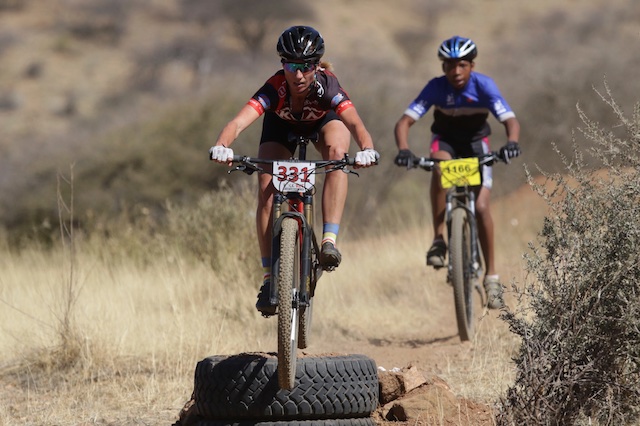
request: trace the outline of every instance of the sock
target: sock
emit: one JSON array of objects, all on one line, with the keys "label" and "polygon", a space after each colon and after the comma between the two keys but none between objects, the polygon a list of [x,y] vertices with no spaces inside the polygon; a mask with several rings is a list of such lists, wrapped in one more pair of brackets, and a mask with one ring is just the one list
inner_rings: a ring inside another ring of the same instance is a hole
[{"label": "sock", "polygon": [[340,225],[333,223],[324,223],[323,228],[323,235],[321,245],[327,242],[331,242],[335,247]]},{"label": "sock", "polygon": [[270,281],[271,271],[271,258],[262,257],[263,279],[263,283],[266,283]]}]

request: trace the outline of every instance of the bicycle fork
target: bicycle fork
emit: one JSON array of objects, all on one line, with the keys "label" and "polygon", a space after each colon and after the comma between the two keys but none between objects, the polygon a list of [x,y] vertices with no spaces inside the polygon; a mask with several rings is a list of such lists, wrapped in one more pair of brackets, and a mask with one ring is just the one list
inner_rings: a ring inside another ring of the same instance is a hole
[{"label": "bicycle fork", "polygon": [[[311,251],[313,246],[317,254],[318,248],[312,230],[313,207],[311,194],[290,194],[274,193],[272,241],[272,276],[277,278],[280,252],[280,236],[282,229],[282,221],[288,217],[294,218],[298,222],[299,230],[298,234],[300,239],[300,288],[293,297],[293,308],[308,307],[313,294],[312,281],[312,271],[315,278],[313,284],[317,279],[317,272],[312,270]],[[278,300],[278,280],[272,278],[269,297],[272,304],[276,304]]]},{"label": "bicycle fork", "polygon": [[[470,233],[470,254],[472,261],[470,270],[465,273],[469,273],[471,278],[475,279],[479,279],[482,272],[481,258],[478,240],[478,231],[475,213],[475,193],[461,188],[456,188],[446,193],[446,200],[445,215],[448,233],[448,239],[451,240],[451,229],[452,213],[454,209],[461,208],[465,210],[467,215]],[[451,265],[449,262],[448,269],[447,282],[451,283]]]}]

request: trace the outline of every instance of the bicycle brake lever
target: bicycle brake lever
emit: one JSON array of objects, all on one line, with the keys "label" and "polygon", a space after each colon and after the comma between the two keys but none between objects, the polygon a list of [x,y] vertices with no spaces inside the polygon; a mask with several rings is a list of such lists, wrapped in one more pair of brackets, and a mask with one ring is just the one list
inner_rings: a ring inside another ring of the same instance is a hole
[{"label": "bicycle brake lever", "polygon": [[346,174],[353,174],[359,177],[359,173],[358,173],[352,169],[345,167],[347,166],[338,165],[340,166],[335,166],[329,169],[325,172],[326,174],[337,171],[341,171]]},{"label": "bicycle brake lever", "polygon": [[357,176],[359,176],[359,174],[351,169],[349,169],[343,166],[334,166],[329,169],[327,169],[325,173],[328,174],[332,172],[338,171],[342,171],[343,173],[350,174],[354,174]]},{"label": "bicycle brake lever", "polygon": [[[227,171],[228,174],[230,174],[233,172],[238,172],[238,171],[247,173],[246,168],[247,170],[247,167],[243,165],[238,165],[233,168]],[[249,172],[252,173],[252,172],[253,171]]]},{"label": "bicycle brake lever", "polygon": [[250,165],[244,164],[240,164],[235,167],[227,172],[229,174],[233,172],[239,171],[243,172],[248,175],[252,174],[256,171],[262,170],[258,167],[254,165],[248,166]]}]

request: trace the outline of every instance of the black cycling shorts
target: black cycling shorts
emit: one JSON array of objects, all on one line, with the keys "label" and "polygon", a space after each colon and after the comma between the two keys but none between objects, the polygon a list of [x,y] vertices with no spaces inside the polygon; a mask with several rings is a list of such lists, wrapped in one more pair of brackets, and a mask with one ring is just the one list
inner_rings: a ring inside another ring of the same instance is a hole
[{"label": "black cycling shorts", "polygon": [[434,134],[432,138],[430,150],[431,154],[432,154],[438,151],[444,151],[449,153],[452,158],[459,158],[478,157],[483,155],[489,153],[489,139],[486,137],[466,143],[451,143],[441,139],[440,135]]},{"label": "black cycling shorts", "polygon": [[[490,152],[489,145],[489,138],[485,137],[468,143],[457,143],[455,144],[447,142],[441,139],[439,135],[435,134],[432,137],[430,151],[432,155],[438,151],[444,151],[449,153],[453,159],[460,158],[479,157]],[[486,166],[482,166],[482,173],[481,177],[482,181],[482,185],[488,189],[492,188],[493,179],[492,172],[492,167],[484,165]]]},{"label": "black cycling shorts", "polygon": [[288,138],[290,133],[303,136],[309,136],[320,131],[324,125],[333,120],[341,120],[335,111],[330,110],[325,116],[315,122],[307,123],[296,123],[281,119],[277,114],[269,111],[265,112],[261,137],[260,144],[267,142],[275,142],[284,145],[293,154],[296,149],[296,142],[289,142]]}]

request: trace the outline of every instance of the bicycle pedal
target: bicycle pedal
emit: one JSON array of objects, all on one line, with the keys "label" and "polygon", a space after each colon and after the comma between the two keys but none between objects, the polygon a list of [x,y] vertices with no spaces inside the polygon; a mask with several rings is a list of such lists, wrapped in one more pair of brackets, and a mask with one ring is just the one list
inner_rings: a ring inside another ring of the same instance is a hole
[{"label": "bicycle pedal", "polygon": [[277,308],[275,307],[272,308],[274,309],[268,309],[258,310],[260,313],[262,317],[267,318],[277,315]]}]

